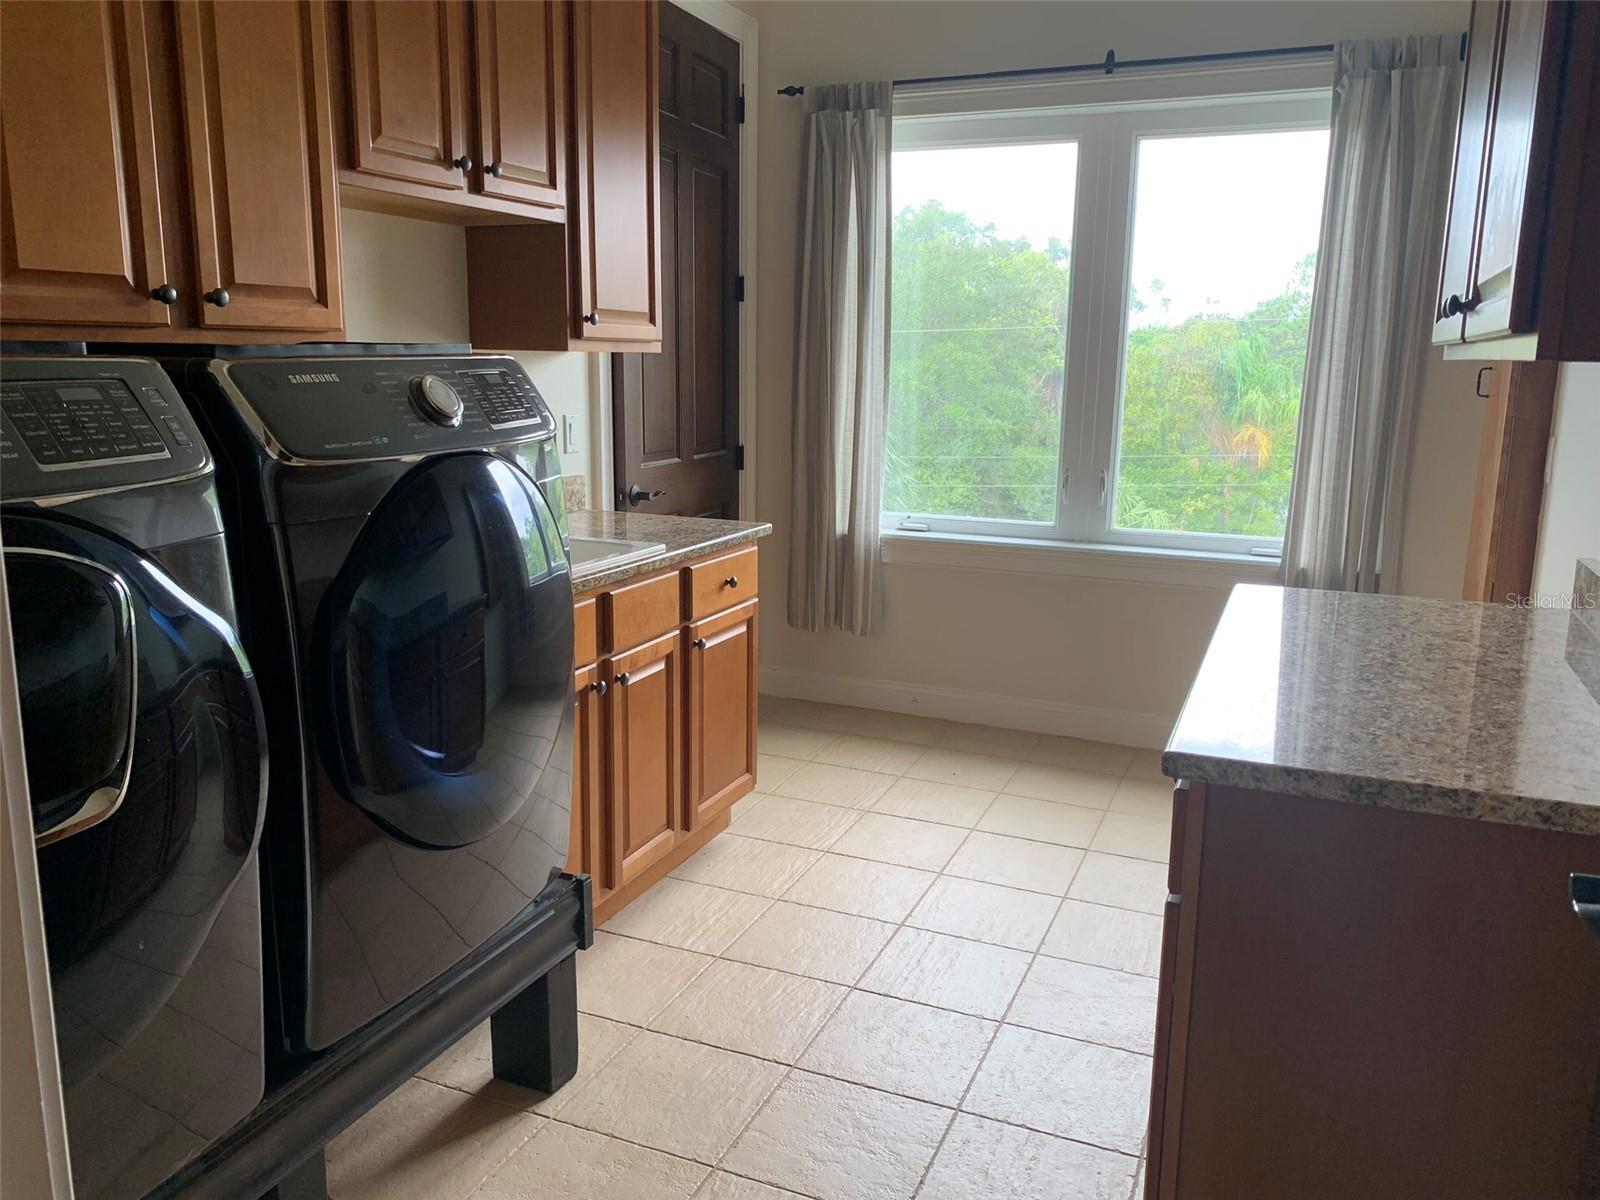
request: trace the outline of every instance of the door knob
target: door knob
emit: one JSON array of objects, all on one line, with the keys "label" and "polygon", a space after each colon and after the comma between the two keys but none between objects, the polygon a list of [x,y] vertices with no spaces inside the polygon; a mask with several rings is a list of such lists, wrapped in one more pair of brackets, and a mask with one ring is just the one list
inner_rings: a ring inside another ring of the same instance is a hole
[{"label": "door knob", "polygon": [[453,164],[463,172],[470,171],[473,167],[474,163],[472,158],[467,155],[462,155],[453,160]]},{"label": "door knob", "polygon": [[204,294],[204,300],[208,303],[220,308],[226,307],[229,303],[231,298],[227,290],[219,287]]},{"label": "door knob", "polygon": [[647,491],[634,484],[630,488],[627,494],[627,499],[631,505],[636,506],[642,503],[658,500],[667,494],[664,489]]},{"label": "door knob", "polygon": [[166,305],[172,305],[178,300],[179,294],[176,288],[170,284],[162,284],[151,291],[150,297]]}]

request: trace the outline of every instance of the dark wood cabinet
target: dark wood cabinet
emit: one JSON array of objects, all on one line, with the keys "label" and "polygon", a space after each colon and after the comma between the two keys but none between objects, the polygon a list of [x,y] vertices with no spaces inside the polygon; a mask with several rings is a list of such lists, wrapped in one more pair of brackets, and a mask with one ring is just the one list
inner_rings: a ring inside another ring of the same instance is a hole
[{"label": "dark wood cabinet", "polygon": [[1550,0],[1474,0],[1433,338],[1451,358],[1600,360],[1600,303],[1585,265],[1600,260],[1600,223],[1591,218],[1600,205],[1600,71],[1600,9],[1593,5]]},{"label": "dark wood cabinet", "polygon": [[555,208],[565,205],[569,37],[568,5],[557,0],[479,0],[475,5],[475,74],[478,115],[477,166],[480,191],[487,196]]},{"label": "dark wood cabinet", "polygon": [[5,32],[0,44],[0,286],[6,322],[164,329],[173,323],[174,307],[152,297],[156,288],[185,282],[167,277],[166,231],[161,206],[147,26],[159,13],[149,5],[111,0],[76,3],[8,1],[0,10]]},{"label": "dark wood cabinet", "polygon": [[753,790],[756,773],[756,719],[758,676],[757,624],[758,601],[754,600],[687,626],[687,666],[688,828],[695,829]]},{"label": "dark wood cabinet", "polygon": [[326,10],[320,0],[295,3],[186,0],[177,7],[180,72],[186,127],[187,189],[192,208],[195,310],[201,328],[335,332],[342,327],[337,199],[331,138]]}]

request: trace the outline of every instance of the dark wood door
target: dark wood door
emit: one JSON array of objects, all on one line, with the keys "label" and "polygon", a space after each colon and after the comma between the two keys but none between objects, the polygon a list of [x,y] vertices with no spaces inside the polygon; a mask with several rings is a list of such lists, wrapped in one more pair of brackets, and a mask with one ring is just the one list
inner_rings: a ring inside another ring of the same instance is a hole
[{"label": "dark wood door", "polygon": [[1501,2],[1473,3],[1470,16],[1468,48],[1441,267],[1441,277],[1432,341],[1438,345],[1461,341],[1464,317],[1452,303],[1470,299],[1473,263],[1480,211],[1482,170],[1487,150],[1493,100],[1493,81],[1498,61],[1499,35],[1506,5]]},{"label": "dark wood door", "polygon": [[607,883],[619,887],[629,883],[672,849],[686,824],[682,807],[680,633],[677,629],[609,660],[610,681],[606,699],[612,774],[608,808],[609,826],[605,836],[610,865]]},{"label": "dark wood door", "polygon": [[142,3],[8,3],[0,7],[0,165],[0,297],[6,321],[159,328],[171,325],[173,308],[151,295],[167,281],[163,224],[159,204],[154,118],[146,24],[159,11]]},{"label": "dark wood door", "polygon": [[655,342],[660,338],[660,260],[658,240],[657,54],[658,6],[653,0],[611,0],[605,3],[579,3],[573,10],[574,175],[578,201],[569,210],[576,272],[572,335],[579,340]]},{"label": "dark wood door", "polygon": [[194,308],[203,327],[332,331],[342,329],[337,202],[329,91],[327,12],[322,0],[227,0],[184,0],[177,7],[189,188],[194,234],[195,289],[203,301]]},{"label": "dark wood door", "polygon": [[431,190],[462,191],[468,185],[467,7],[456,0],[352,0],[347,7],[349,24],[348,41],[353,168],[361,172],[414,183]]},{"label": "dark wood door", "polygon": [[757,629],[758,601],[754,600],[688,626],[688,729],[689,829],[694,829],[753,790],[756,771],[756,729],[758,668]]},{"label": "dark wood door", "polygon": [[646,511],[722,517],[738,516],[738,340],[739,46],[733,40],[675,6],[662,5],[660,48],[662,306],[661,353],[652,355],[616,355],[613,361],[618,507],[639,507]]},{"label": "dark wood door", "polygon": [[478,112],[477,165],[482,194],[557,208],[565,203],[566,169],[565,154],[569,43],[567,5],[561,0],[478,0],[475,6],[475,71]]}]

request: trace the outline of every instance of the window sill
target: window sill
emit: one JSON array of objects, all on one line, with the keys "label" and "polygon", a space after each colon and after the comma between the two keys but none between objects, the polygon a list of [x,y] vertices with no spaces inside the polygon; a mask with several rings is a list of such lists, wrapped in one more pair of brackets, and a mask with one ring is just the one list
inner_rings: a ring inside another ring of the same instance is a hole
[{"label": "window sill", "polygon": [[881,534],[881,559],[885,564],[929,566],[988,571],[1002,571],[1123,582],[1138,582],[1226,590],[1238,583],[1277,583],[1280,571],[1279,560],[1242,555],[1095,543],[1077,543],[1035,539],[887,530]]}]

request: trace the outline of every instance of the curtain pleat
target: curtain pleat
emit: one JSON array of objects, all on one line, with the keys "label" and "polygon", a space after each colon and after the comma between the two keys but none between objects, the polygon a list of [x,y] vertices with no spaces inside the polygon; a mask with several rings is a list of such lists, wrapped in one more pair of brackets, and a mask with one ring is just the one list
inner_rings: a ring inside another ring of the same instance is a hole
[{"label": "curtain pleat", "polygon": [[793,416],[793,473],[788,603],[789,624],[806,630],[841,629],[862,636],[876,631],[881,607],[879,528],[887,414],[890,203],[889,197],[892,85],[886,82],[815,87],[807,90]]},{"label": "curtain pleat", "polygon": [[1290,586],[1389,592],[1396,590],[1415,411],[1431,340],[1460,85],[1459,34],[1340,44],[1337,48],[1328,171],[1299,428],[1299,449],[1283,551],[1283,581]]}]

